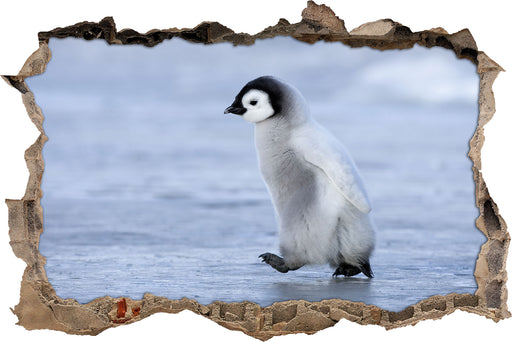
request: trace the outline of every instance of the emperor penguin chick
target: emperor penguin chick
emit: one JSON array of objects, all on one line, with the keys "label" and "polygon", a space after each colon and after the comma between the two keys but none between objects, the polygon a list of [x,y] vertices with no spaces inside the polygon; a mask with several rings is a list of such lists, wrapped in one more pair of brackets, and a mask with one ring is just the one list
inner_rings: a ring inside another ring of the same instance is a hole
[{"label": "emperor penguin chick", "polygon": [[330,264],[334,269],[333,278],[339,275],[352,276],[361,272],[369,278],[373,277],[369,259],[374,247],[374,232],[372,219],[369,215],[370,204],[357,169],[352,159],[341,143],[311,117],[305,100],[296,88],[272,76],[264,76],[251,81],[244,86],[224,113],[236,114],[255,124],[255,143],[262,175],[272,198],[279,226],[279,246],[282,257],[268,252],[260,255],[263,261],[282,273],[298,269],[307,264]]}]

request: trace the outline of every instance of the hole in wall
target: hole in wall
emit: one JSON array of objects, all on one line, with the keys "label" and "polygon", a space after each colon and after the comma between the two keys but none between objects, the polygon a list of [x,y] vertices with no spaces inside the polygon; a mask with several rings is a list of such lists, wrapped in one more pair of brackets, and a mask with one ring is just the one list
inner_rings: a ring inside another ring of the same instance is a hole
[{"label": "hole in wall", "polygon": [[[49,139],[42,151],[46,164],[42,182],[45,232],[41,237],[40,252],[47,257],[46,274],[59,296],[85,303],[104,295],[140,298],[147,292],[177,300],[185,296],[206,305],[218,299],[227,302],[249,300],[264,306],[290,299],[318,300],[336,298],[360,301],[397,312],[435,294],[475,293],[474,264],[484,237],[475,227],[476,210],[468,142],[475,130],[477,115],[478,77],[471,61],[456,59],[454,52],[440,48],[380,51],[363,48],[352,49],[342,44],[319,42],[309,46],[286,36],[258,41],[254,46],[200,45],[173,39],[149,49],[141,46],[107,46],[104,41],[50,40],[53,56],[44,75],[26,79],[45,115],[44,129]],[[267,250],[277,251],[277,231],[272,205],[259,172],[253,142],[253,127],[239,118],[223,116],[222,111],[246,82],[264,74],[274,74],[297,86],[306,97],[317,120],[332,131],[349,149],[360,169],[373,205],[373,213],[377,228],[377,245],[372,261],[376,277],[371,282],[361,277],[332,280],[328,266],[311,266],[286,275],[279,274],[259,262],[256,256]]]}]

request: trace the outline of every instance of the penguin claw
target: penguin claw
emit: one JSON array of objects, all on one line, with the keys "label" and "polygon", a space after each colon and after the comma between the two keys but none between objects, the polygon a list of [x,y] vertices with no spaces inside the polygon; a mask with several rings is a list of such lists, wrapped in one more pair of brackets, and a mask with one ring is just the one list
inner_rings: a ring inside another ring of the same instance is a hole
[{"label": "penguin claw", "polygon": [[268,253],[264,253],[260,255],[259,254],[258,258],[262,258],[263,259],[260,261],[264,262],[268,262],[265,260],[267,260],[271,257],[269,256],[274,254]]}]

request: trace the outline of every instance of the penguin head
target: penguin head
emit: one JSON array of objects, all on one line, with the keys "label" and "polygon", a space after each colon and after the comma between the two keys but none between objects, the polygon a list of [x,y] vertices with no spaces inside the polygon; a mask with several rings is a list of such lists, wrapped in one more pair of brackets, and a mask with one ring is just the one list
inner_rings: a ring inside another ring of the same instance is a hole
[{"label": "penguin head", "polygon": [[230,113],[240,115],[249,122],[256,123],[263,121],[275,115],[280,114],[282,110],[283,92],[283,84],[275,78],[270,76],[263,76],[249,82],[244,86],[235,98],[234,102],[224,112],[225,114]]}]

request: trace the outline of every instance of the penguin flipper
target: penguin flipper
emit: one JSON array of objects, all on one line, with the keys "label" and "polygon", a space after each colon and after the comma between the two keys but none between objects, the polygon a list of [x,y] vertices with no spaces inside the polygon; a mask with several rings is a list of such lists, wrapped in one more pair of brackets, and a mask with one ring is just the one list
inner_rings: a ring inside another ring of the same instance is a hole
[{"label": "penguin flipper", "polygon": [[356,166],[352,159],[341,143],[340,143],[326,131],[323,130],[316,133],[313,139],[301,137],[294,140],[297,147],[297,151],[301,151],[303,157],[305,161],[321,169],[328,178],[343,196],[360,211],[366,214],[370,212],[371,208],[370,202],[363,185],[363,183]]}]

